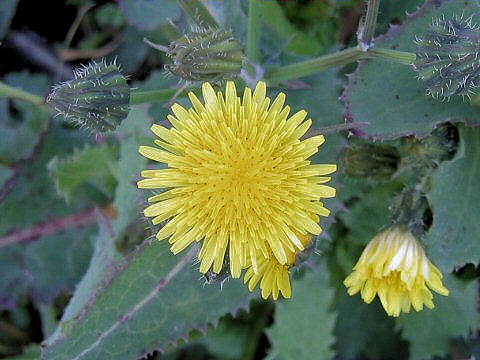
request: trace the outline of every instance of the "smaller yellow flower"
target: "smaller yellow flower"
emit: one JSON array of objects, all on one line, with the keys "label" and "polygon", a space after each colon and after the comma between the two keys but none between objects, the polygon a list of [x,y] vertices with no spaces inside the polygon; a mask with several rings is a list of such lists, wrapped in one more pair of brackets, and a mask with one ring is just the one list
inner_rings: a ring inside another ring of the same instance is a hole
[{"label": "smaller yellow flower", "polygon": [[376,235],[365,248],[352,273],[343,281],[348,290],[349,295],[353,295],[360,291],[362,299],[367,303],[371,303],[377,294],[383,307],[389,316],[398,317],[401,311],[408,313],[412,305],[417,312],[422,310],[424,305],[430,309],[434,307],[431,290],[448,297],[449,291],[442,284],[442,274],[439,270],[427,257],[423,248],[410,231],[394,226],[383,231]]},{"label": "smaller yellow flower", "polygon": [[[261,250],[257,252],[257,264],[250,264],[244,278],[244,283],[248,285],[249,290],[253,291],[259,281],[263,299],[267,299],[272,294],[273,299],[277,301],[279,293],[281,293],[283,297],[287,299],[291,297],[290,268],[296,263],[297,255],[302,251],[293,252],[284,247],[287,258],[287,262],[282,265],[278,261],[271,253],[269,257],[262,256]],[[312,235],[308,233],[304,235],[300,234],[296,234],[297,239],[301,242],[304,247],[308,248],[312,241]]]}]

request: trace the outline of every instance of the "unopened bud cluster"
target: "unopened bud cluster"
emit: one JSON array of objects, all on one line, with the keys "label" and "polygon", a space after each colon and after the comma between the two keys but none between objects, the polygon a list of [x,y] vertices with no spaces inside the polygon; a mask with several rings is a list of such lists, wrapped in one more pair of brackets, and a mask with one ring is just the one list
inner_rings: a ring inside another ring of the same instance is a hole
[{"label": "unopened bud cluster", "polygon": [[214,29],[210,28],[187,34],[178,39],[170,44],[166,55],[173,59],[173,64],[166,64],[165,68],[173,74],[187,81],[208,81],[213,82],[233,79],[240,73],[244,56],[241,44],[233,37],[232,33],[223,29]]},{"label": "unopened bud cluster", "polygon": [[64,116],[67,121],[71,121],[80,127],[84,127],[95,133],[99,133],[115,129],[129,114],[130,90],[125,77],[121,74],[119,66],[114,62],[107,64],[104,59],[100,62],[93,62],[74,71],[75,78],[54,86],[46,101],[55,108],[58,113]]},{"label": "unopened bud cluster", "polygon": [[480,27],[473,23],[472,16],[466,17],[462,15],[447,19],[443,16],[438,19],[433,19],[429,29],[424,37],[416,39],[417,48],[414,66],[420,79],[425,81],[428,87],[427,93],[435,98],[442,98],[447,99],[454,95],[469,96],[470,93],[475,93],[480,81],[480,59],[479,54],[480,46]]}]

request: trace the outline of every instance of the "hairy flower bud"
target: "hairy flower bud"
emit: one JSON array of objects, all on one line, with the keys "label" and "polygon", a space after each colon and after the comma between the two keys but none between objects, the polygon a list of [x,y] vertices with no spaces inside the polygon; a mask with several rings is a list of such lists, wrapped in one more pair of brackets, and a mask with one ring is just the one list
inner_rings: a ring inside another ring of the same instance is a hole
[{"label": "hairy flower bud", "polygon": [[[187,81],[206,81],[215,82],[224,80],[233,79],[238,75],[242,67],[242,63],[244,56],[242,48],[239,42],[233,37],[232,33],[223,29],[214,29],[210,28],[196,32],[192,32],[183,36],[170,44],[166,54],[173,60],[173,64],[166,64],[165,67],[171,73]],[[150,45],[158,47],[153,44]]]},{"label": "hairy flower bud", "polygon": [[405,162],[410,162],[421,167],[435,167],[441,162],[452,158],[456,151],[459,141],[459,136],[458,129],[450,123],[446,123],[438,126],[430,135],[420,139],[413,137],[407,137],[402,140],[402,148],[408,158]]},{"label": "hairy flower bud", "polygon": [[382,144],[374,144],[363,143],[352,145],[346,148],[342,155],[342,166],[346,174],[353,177],[368,177],[378,181],[387,181],[394,175],[398,168],[401,158],[396,148],[393,146]]},{"label": "hairy flower bud", "polygon": [[433,19],[429,29],[423,38],[416,38],[417,49],[416,60],[414,66],[418,74],[419,79],[425,80],[428,86],[427,93],[435,98],[441,97],[448,98],[454,95],[469,96],[469,94],[474,93],[480,82],[480,60],[479,55],[480,27],[472,22],[473,15],[466,18],[462,15],[447,19],[443,16],[438,19]]},{"label": "hairy flower bud", "polygon": [[93,62],[74,70],[74,79],[55,85],[47,98],[47,102],[55,108],[59,114],[63,115],[66,120],[71,121],[77,125],[90,129],[93,133],[99,133],[115,129],[129,113],[130,89],[124,76],[120,73],[120,66],[115,61],[109,64],[104,60],[98,62]]}]

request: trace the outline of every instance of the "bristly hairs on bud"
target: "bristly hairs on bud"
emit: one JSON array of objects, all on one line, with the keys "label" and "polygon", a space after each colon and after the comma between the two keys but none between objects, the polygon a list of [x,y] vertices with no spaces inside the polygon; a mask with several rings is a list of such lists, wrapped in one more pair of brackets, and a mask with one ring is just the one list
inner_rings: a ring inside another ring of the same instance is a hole
[{"label": "bristly hairs on bud", "polygon": [[63,82],[54,86],[46,101],[57,111],[57,115],[61,115],[68,121],[82,128],[88,129],[93,133],[102,133],[116,128],[127,116],[130,110],[130,96],[131,90],[127,83],[127,77],[121,74],[121,69],[115,60],[107,64],[106,59],[97,62],[92,61],[87,65],[83,65],[73,70],[74,79]]},{"label": "bristly hairs on bud", "polygon": [[204,282],[203,286],[215,284],[219,283],[222,290],[225,282],[229,280],[230,276],[230,261],[227,253],[223,262],[222,267],[219,273],[215,273],[211,267],[206,273],[202,275]]},{"label": "bristly hairs on bud", "polygon": [[207,81],[216,83],[234,79],[241,71],[244,59],[244,55],[242,47],[239,41],[235,39],[231,32],[220,28],[203,28],[197,27],[187,34],[186,34],[174,41],[167,47],[145,40],[148,44],[158,50],[163,51],[173,60],[173,64],[166,64],[165,69],[170,73],[178,77],[187,82],[203,82]]},{"label": "bristly hairs on bud", "polygon": [[470,94],[475,94],[480,82],[480,59],[479,55],[480,31],[480,26],[473,22],[473,14],[465,18],[463,13],[461,16],[455,15],[451,19],[447,19],[443,16],[437,19],[433,19],[429,29],[423,38],[417,37],[415,42],[417,46],[416,59],[414,66],[419,78],[427,83],[427,94],[433,97],[449,100],[451,96],[457,95],[470,97]]}]

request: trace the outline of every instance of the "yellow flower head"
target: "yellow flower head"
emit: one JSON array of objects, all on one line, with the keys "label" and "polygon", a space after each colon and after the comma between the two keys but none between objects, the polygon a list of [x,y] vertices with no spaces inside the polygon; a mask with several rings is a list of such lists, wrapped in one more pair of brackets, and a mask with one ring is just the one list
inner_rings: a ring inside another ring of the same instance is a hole
[{"label": "yellow flower head", "polygon": [[429,308],[434,308],[431,290],[448,297],[449,291],[442,284],[442,274],[427,257],[422,247],[411,232],[395,226],[381,232],[374,237],[364,250],[353,271],[344,281],[344,285],[348,288],[348,294],[353,295],[360,291],[362,299],[367,303],[371,303],[378,293],[379,297],[383,307],[389,316],[399,316],[401,311],[408,313],[412,305],[416,311],[421,311],[424,305]]},{"label": "yellow flower head", "polygon": [[[249,290],[252,291],[260,280],[260,286],[263,298],[267,299],[271,293],[274,300],[277,300],[280,291],[284,298],[291,298],[290,269],[296,262],[296,255],[301,251],[299,250],[295,253],[286,250],[287,256],[287,262],[282,266],[274,256],[267,258],[260,254],[257,255],[258,263],[258,269],[254,269],[251,265],[246,272],[244,278],[244,283],[248,285]],[[308,234],[306,235],[299,235],[298,237],[302,244],[306,247],[310,245],[312,241],[312,236]]]},{"label": "yellow flower head", "polygon": [[300,140],[312,123],[311,119],[304,121],[307,114],[303,109],[289,117],[290,107],[284,105],[285,95],[281,92],[272,103],[266,95],[266,84],[260,81],[253,92],[247,87],[242,98],[238,97],[234,83],[227,81],[225,96],[220,91],[216,94],[209,82],[202,85],[204,104],[191,92],[189,97],[193,107],[188,110],[177,104],[172,105],[173,114],[167,117],[174,127],[170,129],[154,124],[151,130],[160,138],[154,141],[160,148],[141,146],[139,150],[145,157],[169,165],[166,169],[142,171],[144,179],[138,182],[138,187],[151,189],[166,188],[164,192],[149,199],[152,204],[143,211],[145,215],[153,218],[154,225],[169,220],[156,235],[159,240],[169,238],[172,252],[176,254],[195,241],[203,241],[199,256],[201,273],[206,273],[211,267],[216,274],[221,271],[225,256],[229,257],[231,275],[237,279],[249,263],[257,270],[259,254],[268,259],[272,256],[282,265],[287,263],[287,253],[304,249],[296,234],[318,234],[322,231],[319,225],[320,216],[329,216],[320,199],[335,196],[335,189],[325,185],[331,178],[323,176],[336,171],[336,165],[312,165],[308,158],[317,152],[324,140],[323,136],[315,136],[305,140]]}]

